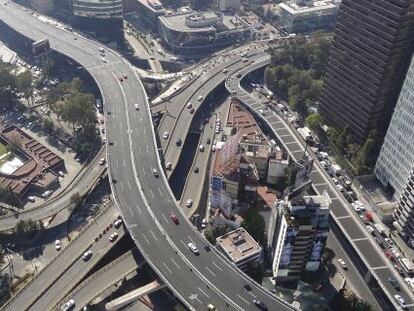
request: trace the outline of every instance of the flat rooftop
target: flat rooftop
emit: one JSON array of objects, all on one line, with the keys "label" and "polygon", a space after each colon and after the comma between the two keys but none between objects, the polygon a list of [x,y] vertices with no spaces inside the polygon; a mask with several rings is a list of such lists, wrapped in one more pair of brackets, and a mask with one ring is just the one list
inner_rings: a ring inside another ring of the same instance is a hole
[{"label": "flat rooftop", "polygon": [[250,235],[244,228],[239,228],[217,238],[216,241],[221,248],[226,254],[230,258],[236,263],[244,259],[252,256],[257,254],[261,252],[261,248],[259,245]]},{"label": "flat rooftop", "polygon": [[296,14],[301,14],[312,13],[325,10],[333,10],[338,8],[337,5],[332,2],[332,0],[320,0],[318,1],[314,1],[313,5],[305,6],[307,5],[297,5],[294,1],[290,1],[279,4],[279,7],[283,10],[287,11],[291,14],[295,15]]},{"label": "flat rooftop", "polygon": [[160,1],[156,0],[137,0],[140,4],[144,6],[150,10],[157,13],[162,13],[166,11],[163,5]]}]

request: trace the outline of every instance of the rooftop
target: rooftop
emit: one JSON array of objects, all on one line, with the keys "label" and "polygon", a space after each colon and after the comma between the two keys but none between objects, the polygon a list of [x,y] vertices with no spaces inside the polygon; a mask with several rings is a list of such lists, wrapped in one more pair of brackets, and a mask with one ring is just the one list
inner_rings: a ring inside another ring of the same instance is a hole
[{"label": "rooftop", "polygon": [[217,238],[216,240],[218,245],[219,245],[229,258],[230,258],[236,263],[244,259],[257,254],[261,252],[261,248],[258,243],[254,240],[244,228],[239,228],[237,229]]},{"label": "rooftop", "polygon": [[163,5],[160,1],[156,0],[137,0],[138,2],[152,11],[159,13],[161,13],[165,11],[165,9]]},{"label": "rooftop", "polygon": [[302,5],[296,4],[296,1],[289,1],[279,4],[279,7],[283,10],[287,11],[291,14],[303,14],[316,12],[324,10],[329,10],[338,9],[337,5],[332,2],[332,0],[319,0],[307,5]]}]

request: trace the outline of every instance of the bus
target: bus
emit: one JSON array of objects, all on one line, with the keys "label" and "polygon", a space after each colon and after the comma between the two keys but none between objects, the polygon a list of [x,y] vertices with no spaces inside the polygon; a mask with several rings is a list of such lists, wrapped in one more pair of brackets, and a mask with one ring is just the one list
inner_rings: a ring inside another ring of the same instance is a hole
[{"label": "bus", "polygon": [[402,258],[401,260],[400,258],[400,263],[404,270],[409,274],[413,273],[414,272],[414,268],[412,263],[406,258]]}]

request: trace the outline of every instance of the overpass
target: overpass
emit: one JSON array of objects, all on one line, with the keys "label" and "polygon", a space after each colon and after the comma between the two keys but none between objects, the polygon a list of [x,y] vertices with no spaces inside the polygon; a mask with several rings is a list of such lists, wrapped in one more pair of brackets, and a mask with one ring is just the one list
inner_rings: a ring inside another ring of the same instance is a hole
[{"label": "overpass", "polygon": [[[1,2],[0,7],[0,20],[10,27],[33,40],[48,39],[52,49],[63,54],[79,63],[92,75],[101,91],[104,101],[107,135],[107,151],[108,167],[113,195],[123,215],[130,234],[145,258],[167,286],[191,309],[199,309],[206,306],[213,301],[220,310],[256,310],[252,301],[255,297],[267,304],[270,310],[293,310],[292,306],[272,295],[240,271],[221,254],[210,247],[208,243],[185,218],[176,203],[163,173],[157,179],[152,172],[152,167],[162,171],[152,122],[145,91],[133,68],[117,52],[107,49],[105,63],[99,58],[99,44],[76,34],[43,22],[12,2]],[[195,256],[186,245],[191,241],[200,247],[200,256]],[[176,225],[168,219],[169,212],[176,212],[181,225]],[[118,78],[124,73],[129,77],[121,83]],[[134,107],[136,102],[143,108],[137,111]],[[252,290],[247,292],[244,287],[248,283]]]},{"label": "overpass", "polygon": [[[330,178],[322,167],[313,153],[308,148],[307,150],[315,160],[315,164],[311,174],[312,184],[315,192],[321,194],[326,190],[332,201],[330,213],[331,223],[340,230],[352,246],[359,258],[366,267],[363,277],[367,284],[372,278],[378,283],[392,305],[397,309],[399,308],[393,295],[398,294],[402,295],[408,305],[413,307],[413,295],[382,252],[363,228],[361,220],[353,212],[349,204],[334,186]],[[305,143],[285,121],[281,116],[266,107],[266,98],[256,98],[241,87],[241,80],[249,73],[261,65],[256,63],[248,68],[242,69],[238,78],[234,73],[226,81],[226,87],[231,94],[248,108],[272,130],[274,134],[282,144],[293,160],[297,161],[302,158],[305,151]],[[397,291],[387,279],[391,277],[399,279],[402,286],[402,291]],[[264,115],[257,112],[261,109],[265,111]]]}]

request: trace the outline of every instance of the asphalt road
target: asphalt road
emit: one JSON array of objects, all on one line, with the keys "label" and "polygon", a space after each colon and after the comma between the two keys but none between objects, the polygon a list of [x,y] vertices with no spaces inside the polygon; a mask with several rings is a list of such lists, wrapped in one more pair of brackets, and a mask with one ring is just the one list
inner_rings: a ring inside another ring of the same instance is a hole
[{"label": "asphalt road", "polygon": [[[312,184],[317,193],[322,193],[326,190],[332,201],[331,206],[331,216],[342,228],[349,240],[356,250],[367,264],[369,269],[379,281],[386,290],[389,295],[389,299],[394,303],[396,302],[393,296],[398,293],[404,298],[409,308],[407,309],[414,309],[414,302],[412,294],[386,257],[363,227],[362,221],[352,210],[352,208],[335,186],[318,161],[315,156],[315,164],[311,174]],[[240,71],[242,77],[238,78],[232,74],[226,82],[226,86],[229,92],[236,92],[236,97],[253,111],[271,127],[278,138],[295,161],[303,157],[305,146],[304,141],[297,137],[292,130],[281,117],[269,109],[265,105],[266,98],[258,99],[253,97],[248,92],[241,88],[240,81],[247,73],[251,71],[251,68],[247,68]],[[392,286],[388,280],[391,276],[400,280],[402,290],[398,291]],[[260,109],[266,110],[264,115],[257,112]],[[251,66],[256,66],[259,64],[254,64]]]},{"label": "asphalt road", "polygon": [[[251,301],[256,297],[266,303],[270,310],[290,310],[291,306],[272,295],[254,282],[250,280],[219,253],[209,248],[207,242],[192,226],[181,213],[174,200],[164,174],[158,178],[154,177],[151,168],[160,168],[157,148],[155,142],[155,136],[146,95],[142,85],[131,66],[121,57],[111,50],[106,49],[106,63],[101,62],[97,43],[80,37],[76,37],[71,33],[45,23],[19,8],[14,3],[0,4],[0,19],[16,30],[36,40],[47,38],[52,48],[74,59],[87,69],[95,79],[104,99],[107,135],[107,155],[113,193],[127,224],[131,236],[146,259],[161,278],[185,304],[193,309],[200,309],[213,302],[219,310],[257,310]],[[186,246],[192,240],[200,249],[200,256],[195,256]],[[180,224],[176,226],[168,217],[173,210],[178,216]],[[118,79],[121,74],[125,74],[129,77],[122,84]],[[135,102],[139,104],[141,108],[138,112],[134,107]],[[247,292],[244,287],[248,283],[251,287],[251,291]]]}]

